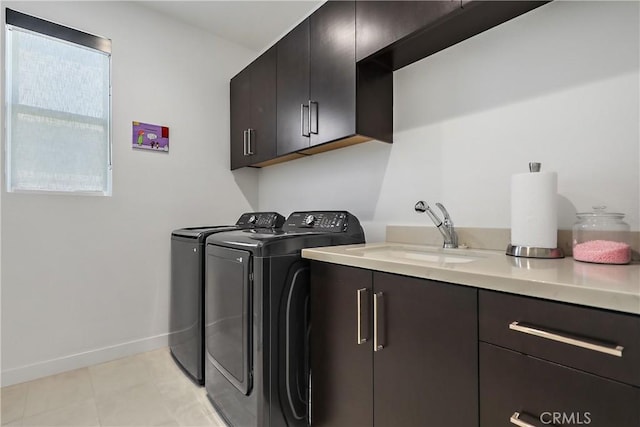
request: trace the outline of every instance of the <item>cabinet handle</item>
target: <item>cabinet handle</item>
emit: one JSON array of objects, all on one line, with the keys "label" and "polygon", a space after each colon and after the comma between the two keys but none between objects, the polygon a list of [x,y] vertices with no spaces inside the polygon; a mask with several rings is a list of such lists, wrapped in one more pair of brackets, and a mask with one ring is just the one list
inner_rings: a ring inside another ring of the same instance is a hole
[{"label": "cabinet handle", "polygon": [[254,130],[250,128],[247,131],[247,136],[248,134],[247,141],[247,155],[249,156],[254,155],[254,153],[252,147],[252,132],[254,132]]},{"label": "cabinet handle", "polygon": [[599,352],[611,355],[618,357],[622,357],[624,348],[625,347],[613,344],[608,344],[592,340],[588,341],[583,338],[574,337],[564,333],[562,334],[552,331],[546,330],[530,325],[516,321],[514,321],[509,325],[509,329],[519,332],[571,345]]},{"label": "cabinet handle", "polygon": [[247,156],[247,129],[243,130],[243,156]]},{"label": "cabinet handle", "polygon": [[510,418],[510,423],[520,427],[538,427],[533,424],[531,424],[525,421],[520,418],[520,417],[525,414],[522,414],[518,412],[514,412],[514,413]]},{"label": "cabinet handle", "polygon": [[311,370],[309,370],[308,381],[307,398],[308,396],[307,403],[307,425],[311,427],[312,421],[312,374]]},{"label": "cabinet handle", "polygon": [[[304,112],[305,108],[309,110],[309,106],[302,103],[300,107],[301,115],[300,121],[301,125],[301,136],[305,137],[309,137],[311,133],[305,132],[305,128],[304,124],[305,120],[305,116]],[[310,120],[310,112],[308,116]]]},{"label": "cabinet handle", "polygon": [[[309,132],[312,134],[318,134],[318,114],[319,106],[318,102],[309,100]],[[313,126],[314,121],[312,121],[312,107],[315,103],[315,130],[314,132],[312,124]]]},{"label": "cabinet handle", "polygon": [[362,297],[368,293],[368,288],[357,289],[357,344],[359,345],[367,342],[368,338],[365,336],[363,336],[362,329]]},{"label": "cabinet handle", "polygon": [[[384,324],[384,303],[383,294],[384,293],[380,292],[374,295],[374,322],[373,327],[374,351],[381,351],[384,347],[380,335],[382,335]],[[379,322],[382,322],[383,328],[379,327]]]}]

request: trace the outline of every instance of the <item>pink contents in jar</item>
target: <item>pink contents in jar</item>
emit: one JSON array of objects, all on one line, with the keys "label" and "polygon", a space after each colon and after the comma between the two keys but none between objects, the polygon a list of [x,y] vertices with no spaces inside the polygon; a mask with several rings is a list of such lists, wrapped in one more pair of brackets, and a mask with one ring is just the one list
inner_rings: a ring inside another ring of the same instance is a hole
[{"label": "pink contents in jar", "polygon": [[605,240],[593,240],[580,243],[575,245],[573,249],[573,257],[575,260],[595,263],[616,264],[626,264],[630,262],[631,256],[631,252],[630,245],[625,243]]}]

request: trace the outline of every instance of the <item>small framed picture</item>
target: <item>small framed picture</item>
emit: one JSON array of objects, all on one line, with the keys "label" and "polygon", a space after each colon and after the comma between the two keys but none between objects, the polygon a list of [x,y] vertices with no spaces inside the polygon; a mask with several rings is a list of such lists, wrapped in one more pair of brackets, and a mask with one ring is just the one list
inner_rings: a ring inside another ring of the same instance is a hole
[{"label": "small framed picture", "polygon": [[132,138],[132,148],[137,149],[149,150],[165,152],[169,152],[169,128],[167,127],[134,121],[132,124],[133,133]]}]

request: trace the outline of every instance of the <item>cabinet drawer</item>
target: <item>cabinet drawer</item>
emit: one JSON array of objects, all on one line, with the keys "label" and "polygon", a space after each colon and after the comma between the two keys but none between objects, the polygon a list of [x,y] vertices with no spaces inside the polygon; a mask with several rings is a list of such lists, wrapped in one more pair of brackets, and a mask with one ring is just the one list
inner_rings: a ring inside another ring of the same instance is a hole
[{"label": "cabinet drawer", "polygon": [[479,337],[481,341],[495,344],[521,352],[640,387],[640,316],[629,315],[590,308],[482,290],[479,294]]},{"label": "cabinet drawer", "polygon": [[[508,350],[485,343],[480,343],[480,427],[513,427],[517,425],[531,425],[537,427],[548,425],[589,425],[593,427],[636,427],[640,425],[640,389]],[[517,424],[510,420],[516,413],[520,414],[520,419],[528,424]]]}]

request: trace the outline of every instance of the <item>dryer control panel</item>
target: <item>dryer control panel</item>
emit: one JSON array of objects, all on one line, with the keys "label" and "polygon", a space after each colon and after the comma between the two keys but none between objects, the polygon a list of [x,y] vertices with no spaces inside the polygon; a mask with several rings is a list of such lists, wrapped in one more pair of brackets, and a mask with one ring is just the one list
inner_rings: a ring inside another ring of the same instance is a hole
[{"label": "dryer control panel", "polygon": [[330,232],[347,232],[351,221],[348,220],[355,217],[345,211],[312,211],[308,212],[294,212],[288,217],[283,228],[286,231],[302,231],[312,229],[315,231]]},{"label": "dryer control panel", "polygon": [[241,228],[281,228],[286,218],[275,212],[251,212],[242,214],[235,224]]}]

